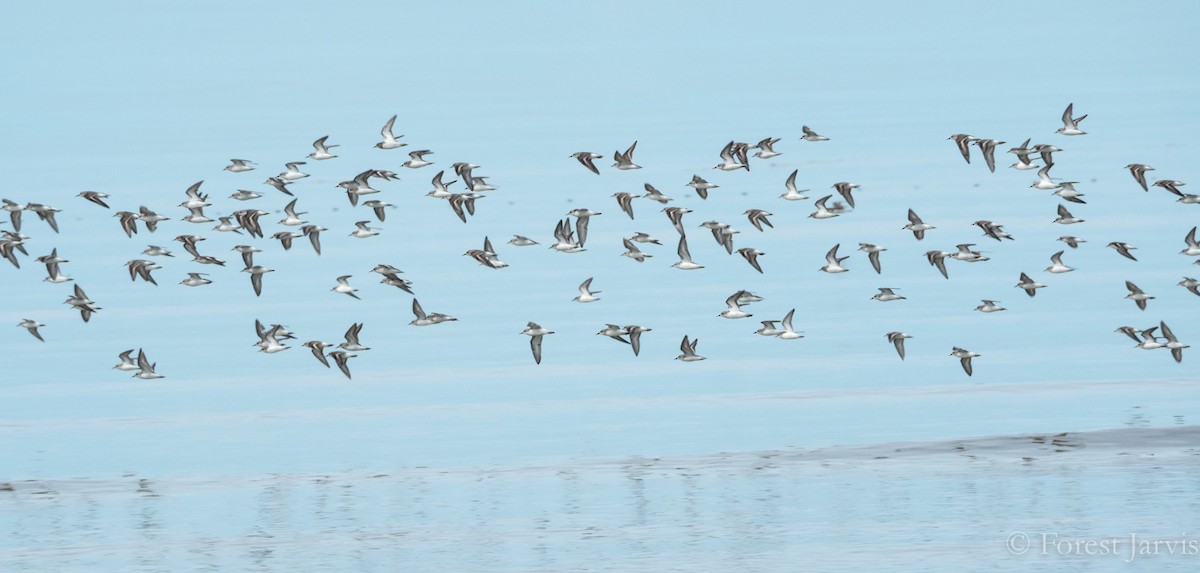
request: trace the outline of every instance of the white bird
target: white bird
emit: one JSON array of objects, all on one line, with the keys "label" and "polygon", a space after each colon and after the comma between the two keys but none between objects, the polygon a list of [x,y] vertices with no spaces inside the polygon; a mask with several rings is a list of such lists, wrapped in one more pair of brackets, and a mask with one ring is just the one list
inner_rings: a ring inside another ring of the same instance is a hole
[{"label": "white bird", "polygon": [[1183,277],[1183,280],[1176,284],[1183,287],[1194,294],[1200,297],[1200,280],[1188,277]]},{"label": "white bird", "polygon": [[[255,265],[244,268],[242,271],[250,274],[252,286],[256,296],[261,296],[263,275],[269,272],[274,272],[274,269],[267,268],[260,265]],[[351,293],[349,293],[353,296],[357,297]]]},{"label": "white bird", "polygon": [[627,252],[621,254],[638,262],[642,262],[647,258],[651,258],[652,255],[642,252],[635,246],[631,240],[627,238],[623,238],[622,240]]},{"label": "white bird", "polygon": [[397,115],[393,115],[385,124],[381,130],[383,141],[375,144],[375,147],[381,149],[394,149],[406,146],[407,144],[397,141],[398,137],[403,137],[403,135],[397,137],[393,135],[393,128]]},{"label": "white bird", "polygon": [[743,169],[750,170],[746,161],[741,160],[738,156],[735,146],[735,142],[730,141],[723,149],[720,154],[722,161],[712,168],[727,171],[731,171],[739,169]]},{"label": "white bird", "polygon": [[835,244],[835,246],[828,251],[825,257],[827,264],[818,270],[829,273],[838,273],[847,272],[848,270],[841,265],[841,262],[849,258],[848,256],[844,257],[837,257],[837,252],[841,244]]},{"label": "white bird", "polygon": [[953,347],[951,355],[952,356],[959,358],[963,369],[970,377],[973,373],[971,358],[981,356],[981,354],[975,353],[959,347]]},{"label": "white bird", "polygon": [[697,175],[693,175],[692,180],[687,184],[685,186],[693,187],[701,199],[707,199],[708,191],[719,187],[718,185],[710,183]]},{"label": "white bird", "polygon": [[109,208],[109,206],[102,200],[110,196],[107,194],[95,191],[83,191],[76,196],[84,198],[88,201],[105,208]]},{"label": "white bird", "polygon": [[359,238],[367,238],[373,236],[378,235],[379,231],[373,229],[367,226],[368,221],[359,221],[355,223],[357,229],[349,235]]},{"label": "white bird", "polygon": [[728,319],[737,319],[749,317],[753,315],[742,310],[738,302],[739,297],[746,291],[738,291],[726,299],[725,304],[727,305],[727,309],[716,316]]},{"label": "white bird", "polygon": [[827,207],[826,203],[833,195],[828,195],[818,199],[815,203],[816,211],[808,215],[809,218],[819,219],[826,219],[836,217],[840,215],[840,213]]},{"label": "white bird", "polygon": [[639,243],[649,243],[657,245],[661,245],[660,241],[656,239],[648,234],[643,232],[636,232],[630,239],[631,241]]},{"label": "white bird", "polygon": [[325,143],[329,136],[324,136],[313,142],[314,152],[310,153],[308,157],[315,160],[324,160],[338,157],[328,151],[332,148],[339,146],[335,144],[331,145]]},{"label": "white bird", "polygon": [[611,195],[617,199],[618,204],[623,212],[625,212],[633,220],[634,216],[632,204],[632,199],[640,196],[624,192],[619,192]]},{"label": "white bird", "polygon": [[278,175],[277,178],[286,182],[291,182],[308,177],[309,175],[300,171],[298,166],[306,164],[304,162],[290,162],[285,164],[286,170]]},{"label": "white bird", "polygon": [[45,325],[31,319],[24,319],[16,326],[27,329],[29,333],[40,341],[44,342],[44,339],[38,331],[38,327],[44,327]]},{"label": "white bird", "polygon": [[146,380],[163,378],[164,376],[155,372],[156,363],[150,363],[145,354],[140,348],[138,352],[137,365],[140,370],[131,377]]},{"label": "white bird", "polygon": [[630,334],[629,330],[620,326],[612,324],[606,324],[606,327],[597,333],[597,335],[603,335],[626,344],[630,344],[630,342],[623,337]]},{"label": "white bird", "polygon": [[761,321],[762,327],[755,331],[754,334],[770,337],[773,336],[778,336],[785,331],[775,326],[777,321]]},{"label": "white bird", "polygon": [[779,333],[778,338],[786,340],[791,340],[804,338],[803,334],[794,330],[793,324],[793,320],[795,309],[793,308],[787,313],[782,321],[783,331]]},{"label": "white bird", "polygon": [[992,139],[979,138],[974,141],[974,142],[980,149],[986,164],[991,172],[995,172],[995,164],[994,153],[997,146],[1005,143],[1005,142]]},{"label": "white bird", "polygon": [[774,150],[772,146],[781,140],[780,138],[766,138],[760,141],[753,147],[758,149],[759,151],[755,153],[755,157],[766,159],[781,155],[781,153]]},{"label": "white bird", "polygon": [[415,169],[431,165],[434,163],[424,159],[424,155],[434,154],[431,150],[424,149],[411,151],[407,154],[411,158],[400,165],[403,167]]},{"label": "white bird", "polygon": [[1147,165],[1134,163],[1124,167],[1129,169],[1136,182],[1146,191],[1148,191],[1148,187],[1146,179],[1146,171],[1154,171],[1154,168]]},{"label": "white bird", "polygon": [[1136,285],[1130,281],[1126,280],[1125,285],[1130,294],[1126,295],[1125,298],[1133,300],[1139,309],[1144,311],[1147,305],[1147,301],[1156,298],[1153,296],[1149,295],[1144,292]]},{"label": "white bird", "polygon": [[1087,133],[1080,130],[1078,124],[1086,118],[1086,114],[1076,118],[1072,118],[1073,110],[1073,103],[1070,103],[1064,111],[1061,118],[1064,126],[1055,131],[1058,133],[1069,136],[1082,135]]},{"label": "white bird", "polygon": [[685,335],[680,346],[682,354],[678,355],[675,359],[685,362],[692,362],[704,360],[706,357],[700,356],[696,353],[696,348],[698,344],[698,339],[694,340],[689,343],[689,339],[687,335]]},{"label": "white bird", "polygon": [[422,326],[433,325],[449,321],[457,321],[457,318],[447,315],[439,313],[428,313],[427,315],[415,297],[412,306],[412,310],[416,318],[409,325]]},{"label": "white bird", "polygon": [[896,331],[886,333],[885,335],[888,341],[893,344],[900,358],[903,360],[905,359],[905,339],[913,338],[912,336],[902,332]]},{"label": "white bird", "polygon": [[976,138],[966,134],[953,134],[946,139],[954,140],[957,147],[966,162],[970,164],[970,145]]},{"label": "white bird", "polygon": [[754,269],[760,273],[764,273],[758,261],[758,257],[765,254],[763,251],[749,247],[738,248],[737,251]]},{"label": "white bird", "polygon": [[528,321],[527,326],[520,334],[527,335],[531,337],[530,341],[532,353],[536,364],[540,364],[542,357],[542,352],[543,336],[553,334],[556,332],[545,329],[536,323]]},{"label": "white bird", "polygon": [[203,278],[206,273],[202,273],[188,272],[188,277],[179,283],[190,287],[202,286],[213,282],[209,279]]},{"label": "white bird", "polygon": [[234,193],[229,196],[230,198],[241,201],[245,201],[260,198],[263,196],[261,194],[246,190],[239,189]]},{"label": "white bird", "polygon": [[575,152],[570,155],[570,157],[577,159],[580,164],[597,175],[601,174],[594,163],[594,159],[599,159],[603,157],[602,155],[592,152]]},{"label": "white bird", "polygon": [[1051,256],[1051,266],[1047,267],[1044,271],[1056,274],[1070,272],[1075,269],[1066,265],[1062,261],[1062,256],[1065,251],[1059,251]]},{"label": "white bird", "polygon": [[1079,244],[1088,242],[1084,240],[1077,237],[1071,236],[1061,236],[1056,240],[1063,242],[1073,249],[1078,248]]},{"label": "white bird", "polygon": [[302,346],[309,348],[318,361],[328,368],[330,367],[327,357],[324,352],[325,348],[333,347],[334,344],[316,340],[304,342]]},{"label": "white bird", "polygon": [[1059,204],[1057,211],[1058,217],[1054,220],[1052,222],[1066,225],[1067,224],[1083,223],[1085,220],[1074,217],[1063,204]]},{"label": "white bird", "polygon": [[248,160],[240,159],[231,159],[231,164],[225,167],[223,169],[234,173],[243,172],[254,170],[254,163]]},{"label": "white bird", "polygon": [[696,264],[693,260],[687,245],[686,236],[681,235],[677,250],[677,253],[680,258],[678,262],[672,264],[672,266],[681,270],[691,270],[703,268],[703,265]]},{"label": "white bird", "polygon": [[344,350],[353,352],[371,350],[360,342],[360,336],[364,323],[353,323],[344,334],[345,341],[338,344],[338,347]]},{"label": "white bird", "polygon": [[628,325],[623,328],[628,332],[630,345],[636,357],[640,352],[640,338],[641,334],[653,330],[649,328],[636,325]]},{"label": "white bird", "polygon": [[1042,190],[1051,190],[1059,188],[1059,184],[1054,182],[1049,175],[1050,165],[1048,165],[1041,168],[1037,173],[1039,180],[1030,185],[1030,187]]},{"label": "white bird", "polygon": [[521,235],[514,235],[513,238],[508,241],[508,245],[509,244],[516,246],[530,246],[539,244],[538,242]]},{"label": "white bird", "polygon": [[791,173],[785,182],[785,185],[787,192],[779,196],[786,200],[793,201],[807,199],[809,196],[803,195],[801,191],[808,191],[808,189],[802,190],[798,189],[795,182],[798,173],[798,169]]},{"label": "white bird", "polygon": [[1072,203],[1083,204],[1087,203],[1081,199],[1085,194],[1082,193],[1075,189],[1074,185],[1079,182],[1068,182],[1064,181],[1059,183],[1059,187],[1052,194]]},{"label": "white bird", "polygon": [[880,253],[885,251],[888,249],[869,243],[859,243],[859,250],[868,253],[868,257],[871,264],[877,274],[881,274],[881,268]]},{"label": "white bird", "polygon": [[[330,290],[331,291],[348,295],[356,299],[360,298],[354,293],[358,290],[349,285],[348,280],[352,275],[343,275],[336,279],[338,284]],[[254,276],[262,276],[260,275],[251,275]]]},{"label": "white bird", "polygon": [[937,227],[924,223],[922,219],[910,208],[907,216],[910,222],[901,229],[912,231],[917,240],[923,240],[926,231]]},{"label": "white bird", "polygon": [[1006,308],[995,304],[1000,301],[981,299],[982,304],[973,309],[985,313],[991,313],[1006,310]]},{"label": "white bird", "polygon": [[616,151],[614,153],[614,162],[613,167],[622,170],[640,169],[641,167],[633,162],[632,156],[637,144],[637,140],[623,153]]},{"label": "white bird", "polygon": [[298,199],[294,199],[285,206],[284,210],[286,217],[278,222],[281,224],[287,226],[298,226],[306,224],[307,222],[299,217],[299,216],[307,213],[298,213],[296,210],[296,206]]},{"label": "white bird", "polygon": [[1114,241],[1105,246],[1112,248],[1124,257],[1137,262],[1136,256],[1135,258],[1130,251],[1138,248],[1127,243]]},{"label": "white bird", "polygon": [[806,125],[802,125],[802,133],[804,134],[801,139],[807,141],[813,142],[824,141],[828,141],[829,138],[821,135],[812,130]]},{"label": "white bird", "polygon": [[1022,272],[1020,276],[1020,282],[1014,287],[1023,289],[1029,297],[1034,297],[1036,293],[1036,289],[1043,288],[1046,286],[1032,280],[1026,273]]},{"label": "white bird", "polygon": [[132,357],[133,349],[129,349],[119,354],[120,363],[112,367],[121,371],[131,371],[140,369]]},{"label": "white bird", "polygon": [[665,204],[673,200],[673,199],[667,196],[648,183],[644,183],[644,188],[646,192],[643,197],[657,202],[661,204]]},{"label": "white bird", "polygon": [[1161,331],[1167,341],[1164,345],[1165,348],[1170,349],[1174,360],[1179,364],[1182,360],[1182,350],[1189,347],[1189,345],[1181,343],[1165,323],[1160,321]]},{"label": "white bird", "polygon": [[355,354],[351,354],[342,350],[330,352],[328,356],[334,359],[334,361],[337,365],[342,373],[349,379],[352,377],[348,366],[348,360],[358,356]]},{"label": "white bird", "polygon": [[1197,228],[1194,226],[1185,237],[1186,248],[1179,253],[1188,256],[1200,256],[1200,243],[1198,243],[1196,238]]},{"label": "white bird", "polygon": [[1041,168],[1040,166],[1033,163],[1029,156],[1035,152],[1028,147],[1030,139],[1027,139],[1021,146],[1008,150],[1008,153],[1014,153],[1017,157],[1017,162],[1009,167],[1019,170],[1029,170]]},{"label": "white bird", "polygon": [[902,300],[906,298],[893,292],[896,288],[881,287],[877,289],[881,292],[872,296],[872,300],[876,300],[881,302],[885,302],[897,300]]},{"label": "white bird", "polygon": [[591,291],[590,288],[593,278],[588,278],[579,285],[578,289],[580,294],[572,299],[574,301],[584,303],[594,302],[600,300],[600,298],[593,295],[602,292],[600,291]]}]

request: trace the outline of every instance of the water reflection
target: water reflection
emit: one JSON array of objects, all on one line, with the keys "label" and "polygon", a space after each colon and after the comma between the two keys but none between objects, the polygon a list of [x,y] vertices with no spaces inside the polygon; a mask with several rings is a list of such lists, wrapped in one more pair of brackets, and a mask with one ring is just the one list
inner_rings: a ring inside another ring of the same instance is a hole
[{"label": "water reflection", "polygon": [[[1163,438],[1173,444],[1200,435],[1197,429],[1172,427],[1138,435],[1138,440],[1109,436],[1107,446],[1087,434],[1051,434],[961,441],[875,451],[773,452],[665,460],[634,458],[622,462],[512,469],[441,471],[424,468],[401,469],[387,474],[274,475],[244,480],[197,481],[127,477],[117,481],[19,482],[0,499],[0,522],[9,533],[0,547],[0,569],[7,571],[88,570],[255,570],[450,571],[492,569],[560,571],[596,568],[600,563],[622,571],[662,571],[685,564],[708,571],[777,571],[804,568],[848,572],[895,558],[925,569],[951,569],[982,555],[994,571],[1098,569],[1074,555],[1051,561],[1005,554],[1002,531],[1046,531],[1079,539],[1121,532],[1197,531],[1200,504],[1190,494],[1198,485],[1199,453],[1137,445],[1171,431],[1187,433]],[[1158,559],[1155,571],[1186,564]],[[1128,507],[1155,507],[1154,515],[1130,512]]]}]

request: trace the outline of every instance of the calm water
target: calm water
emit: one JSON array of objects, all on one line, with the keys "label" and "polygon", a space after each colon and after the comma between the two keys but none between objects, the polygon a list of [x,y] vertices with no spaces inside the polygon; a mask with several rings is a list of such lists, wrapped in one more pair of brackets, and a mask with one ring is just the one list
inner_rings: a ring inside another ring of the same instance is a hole
[{"label": "calm water", "polygon": [[[695,4],[565,6],[220,5],[162,8],[131,3],[54,14],[37,5],[14,6],[3,63],[11,78],[0,130],[12,144],[0,158],[0,196],[62,207],[60,235],[26,214],[32,257],[58,247],[66,271],[104,308],[87,326],[62,303],[71,286],[44,284],[40,264],[0,265],[0,324],[39,319],[46,344],[11,326],[0,329],[0,484],[0,570],[7,571],[999,571],[1195,571],[1200,403],[1193,351],[1178,365],[1162,351],[1142,352],[1113,328],[1168,322],[1184,342],[1200,340],[1200,299],[1174,284],[1199,268],[1178,252],[1200,209],[1136,187],[1123,165],[1149,162],[1156,177],[1193,181],[1197,103],[1195,3],[1159,3],[1150,8],[1063,3],[1026,13],[1002,5],[969,15],[952,2],[926,8]],[[248,206],[269,210],[269,236],[285,199],[259,183],[327,133],[342,157],[305,166],[311,177],[293,186],[309,219],[326,227],[323,256],[259,240],[261,262],[275,269],[258,299],[237,269],[202,269],[184,260],[161,261],[160,287],[128,282],[122,263],[185,232],[209,236],[200,251],[225,258],[245,239],[174,220],[127,240],[109,212],[74,197],[85,188],[109,193],[115,211],[145,205],[177,218],[184,188],[203,178],[217,216]],[[963,163],[946,136],[956,132],[1062,146],[1053,175],[1079,182],[1089,204],[1071,208],[1088,222],[1065,229],[1053,223],[1056,198],[1030,188],[1032,173]],[[338,341],[351,322],[367,323],[352,382],[322,368],[300,347],[270,357],[253,352],[253,319],[286,324],[302,338]],[[469,160],[497,186],[467,226],[426,193],[434,171]],[[334,184],[370,167],[403,171],[378,197],[395,204],[376,239],[346,237],[365,211],[351,209]],[[674,271],[674,231],[655,203],[638,200],[632,222],[616,210],[613,192],[639,192],[648,181],[695,212],[685,219],[699,272]],[[513,233],[548,241],[556,220],[577,206],[608,212],[592,221],[587,253],[567,255],[503,245]],[[839,180],[859,183],[857,210],[831,221],[808,220],[813,204],[777,199],[792,169],[814,200]],[[780,156],[737,174],[710,170],[725,141],[781,137]],[[367,277],[380,261],[404,268],[426,310],[458,316],[458,324],[409,328],[411,297]],[[637,139],[640,171],[587,173],[568,154],[624,148]],[[764,250],[762,276],[712,242],[700,222],[728,221],[741,231],[734,242]],[[922,252],[978,242],[992,261],[951,265],[947,281],[925,263]],[[167,379],[145,383],[111,370],[118,352],[144,346]],[[806,339],[791,343],[751,335],[759,319],[779,318],[793,307]],[[607,322],[648,325],[641,356],[593,334]],[[715,319],[727,295],[742,288],[765,296],[748,322]],[[620,239],[638,230],[664,239],[642,266],[620,256]],[[486,235],[512,267],[492,273],[460,255]],[[371,149],[383,121],[394,113],[410,147],[394,153]],[[556,331],[536,368],[520,329],[530,319]],[[1089,240],[1064,258],[1077,271],[1055,277],[1042,272],[1068,232]],[[1066,103],[1089,115],[1084,138],[1053,135]],[[910,207],[938,227],[921,243],[900,228]],[[1001,222],[1018,240],[994,244],[970,224],[979,218]],[[815,271],[838,242],[852,272],[832,277]],[[683,334],[701,338],[702,364],[673,362]],[[432,148],[437,166],[400,170],[405,150]],[[759,234],[741,216],[749,207],[772,210],[776,227]],[[1122,298],[1131,279],[1157,297],[1144,313]],[[883,276],[872,274],[856,243],[883,244]],[[683,186],[695,172],[722,186],[703,202]],[[981,352],[970,379],[948,354],[953,345]],[[573,304],[576,285],[591,276],[602,295],[594,305]],[[903,363],[882,335],[897,328],[914,335]],[[1050,286],[1031,300],[1012,287],[1021,271]],[[341,274],[351,274],[363,301],[328,293]],[[191,290],[174,283],[194,271],[212,270],[213,285]],[[249,175],[221,171],[229,157],[248,157],[261,166]],[[1111,240],[1135,244],[1136,264],[1102,247]],[[821,145],[797,141],[804,123],[833,138]],[[239,187],[267,194],[252,205],[224,199]],[[909,299],[884,305],[868,300],[883,285]],[[972,311],[985,297],[1010,309],[990,316]],[[1116,537],[1107,555],[1085,551]],[[1137,539],[1160,542],[1148,555]]]}]

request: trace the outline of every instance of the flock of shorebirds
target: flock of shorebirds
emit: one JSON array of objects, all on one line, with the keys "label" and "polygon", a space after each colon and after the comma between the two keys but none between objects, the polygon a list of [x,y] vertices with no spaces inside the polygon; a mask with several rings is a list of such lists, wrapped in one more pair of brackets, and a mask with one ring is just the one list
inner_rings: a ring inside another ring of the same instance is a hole
[{"label": "flock of shorebirds", "polygon": [[[451,166],[458,180],[445,181],[446,171],[437,171],[427,196],[445,200],[455,216],[464,223],[476,213],[476,201],[494,188],[471,162],[455,162]],[[252,207],[212,219],[204,211],[211,205],[199,182],[187,188],[181,207],[189,212],[181,220],[192,224],[217,223],[213,230],[265,240],[260,219],[270,212]],[[1061,181],[1049,176],[1058,147],[1048,144],[1030,145],[1030,140],[1007,151],[1018,159],[1010,168],[1037,171],[1038,180],[1031,185],[1073,204],[1085,204],[1073,181]],[[48,205],[2,200],[13,230],[1,230],[0,254],[18,269],[30,237],[22,233],[22,212],[32,212],[57,234],[59,209]],[[676,269],[684,270],[704,269],[690,254],[683,219],[692,209],[665,205],[673,200],[647,182],[642,196],[622,191],[613,195],[620,209],[634,220],[634,199],[656,201],[678,234]],[[332,362],[349,378],[349,360],[370,349],[359,341],[363,323],[354,323],[345,333],[345,342],[335,344],[315,339],[302,343],[325,368]],[[321,232],[329,230],[304,219],[293,197],[283,209],[282,229],[270,235],[287,251],[296,240],[307,239],[315,253],[321,254]],[[555,224],[552,249],[566,254],[585,251],[590,219],[602,213],[579,207]],[[767,159],[781,154],[774,149],[780,138],[767,138],[753,144],[731,141],[720,150],[720,162],[712,168],[723,171],[750,170],[750,158]],[[1145,329],[1123,326],[1117,329],[1143,349],[1168,349],[1177,363],[1188,344],[1181,343],[1164,321]],[[371,185],[399,179],[393,171],[371,169],[338,184],[355,208],[363,197],[382,192]],[[841,200],[832,202],[833,192],[816,200],[812,220],[830,219],[853,211],[855,183],[837,182],[832,187]],[[709,220],[702,224],[728,254],[738,253],[756,272],[764,272],[758,258],[765,253],[752,247],[735,248],[733,225]],[[171,219],[141,205],[138,210],[115,211],[122,233],[131,238],[143,227],[150,232]],[[956,133],[949,137],[968,164],[975,146],[991,172],[996,170],[995,150],[1006,142]],[[295,335],[282,325],[255,321],[258,351],[269,354],[286,350]],[[947,260],[981,262],[989,259],[972,244],[960,244],[955,251],[930,250],[924,254],[930,265],[948,280]],[[150,245],[142,253],[150,258],[135,258],[126,263],[130,278],[158,285],[152,272],[161,268],[153,259],[174,256],[166,247]],[[1147,192],[1152,185],[1177,196],[1180,203],[1200,203],[1200,196],[1181,192],[1182,180],[1147,181],[1148,164],[1126,165],[1137,185]],[[254,261],[263,249],[252,244],[235,245],[255,295],[262,295],[265,275],[274,271]],[[116,369],[140,379],[162,378],[142,349],[121,351]],[[262,183],[277,192],[294,197],[289,186],[310,176],[301,170],[308,163],[296,160]],[[640,335],[652,329],[642,326],[608,324],[597,333],[630,346],[635,356],[640,353]],[[765,320],[755,334],[787,340],[804,338],[793,326],[794,308],[780,320]],[[183,233],[174,238],[197,264],[224,268],[226,261],[200,252],[201,236]],[[742,289],[728,297],[720,317],[733,320],[751,316],[742,308],[763,298]],[[662,243],[647,233],[638,232],[623,238],[624,255],[640,263],[651,257],[638,246]],[[487,236],[481,247],[463,253],[486,269],[501,269],[509,265],[501,260]],[[100,308],[77,283],[65,303],[78,310],[86,323]],[[45,265],[50,283],[70,282],[60,266],[68,262],[55,249],[35,260]],[[413,294],[411,282],[401,277],[403,270],[381,263],[371,270],[382,277],[382,283]],[[521,334],[529,336],[534,362],[541,364],[543,340],[555,332],[530,321]],[[446,314],[425,311],[414,296],[412,326],[428,326],[458,320]],[[1086,135],[1079,125],[1087,116],[1074,117],[1073,105],[1066,106],[1058,133],[1068,137]],[[390,151],[407,146],[394,132],[395,115],[383,126],[377,148]],[[635,160],[636,142],[623,151],[614,151],[612,168],[624,171],[640,169]],[[934,227],[909,208],[905,228],[919,241]],[[309,160],[322,161],[338,158],[326,135],[313,142]],[[985,236],[1000,242],[1014,239],[999,223],[982,220],[974,222]],[[773,227],[768,210],[751,208],[743,213],[752,227],[761,232]],[[698,340],[683,336],[677,361],[689,362],[705,360],[698,352]],[[847,272],[838,244],[829,249],[820,272]],[[599,176],[602,154],[584,151],[569,155],[587,170]],[[410,151],[402,167],[417,170],[431,165],[429,149]],[[874,244],[859,243],[876,274],[882,274],[881,254],[888,249]],[[796,186],[797,169],[786,178],[782,200],[797,201],[809,198]],[[1128,297],[1143,311],[1154,297],[1127,280]],[[981,354],[956,346],[949,355],[959,359],[967,376],[973,373],[972,360]],[[695,174],[688,184],[703,201],[718,186]],[[380,234],[368,217],[356,223],[351,236],[362,240]],[[382,223],[391,204],[378,198],[360,202]],[[600,300],[590,278],[581,283],[575,302],[588,303]],[[349,275],[336,277],[332,292],[358,298]],[[188,272],[180,285],[199,287],[213,283],[205,272]],[[1017,286],[1031,298],[1044,286],[1022,272]],[[1073,271],[1062,259],[1065,249],[1053,254],[1046,272],[1055,274]],[[904,360],[906,333],[893,330],[884,336]],[[107,210],[109,194],[86,190],[77,196]],[[234,158],[224,169],[235,174],[254,171],[255,162]],[[1186,234],[1184,256],[1200,256],[1195,226]],[[1055,224],[1070,225],[1084,222],[1060,203]],[[884,302],[905,300],[894,288],[880,288],[873,300]],[[1107,245],[1122,256],[1137,261],[1132,244],[1112,242]],[[260,199],[264,194],[240,189],[229,197],[240,202]],[[17,325],[41,341],[38,321],[27,318]],[[828,139],[804,125],[800,140],[820,143]],[[1186,276],[1178,285],[1200,297],[1200,281]],[[994,300],[983,300],[977,311],[991,313],[1006,310]],[[520,248],[540,244],[534,240],[517,234],[507,243]],[[1085,240],[1066,234],[1058,239],[1074,250]],[[460,180],[464,189],[450,190]]]}]

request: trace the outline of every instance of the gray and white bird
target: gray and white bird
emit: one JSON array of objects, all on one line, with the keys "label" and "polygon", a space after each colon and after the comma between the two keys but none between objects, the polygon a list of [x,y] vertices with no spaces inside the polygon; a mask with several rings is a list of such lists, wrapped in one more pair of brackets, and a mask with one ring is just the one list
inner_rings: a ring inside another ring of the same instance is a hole
[{"label": "gray and white bird", "polygon": [[685,186],[693,187],[701,199],[707,199],[709,190],[720,187],[718,185],[710,183],[697,175],[693,175],[692,180],[687,184]]},{"label": "gray and white bird", "polygon": [[792,201],[807,199],[809,196],[803,195],[802,191],[808,191],[808,189],[801,190],[796,187],[796,178],[798,173],[798,169],[792,172],[786,180],[785,183],[786,192],[779,197],[785,200]]},{"label": "gray and white bird", "polygon": [[828,141],[829,138],[821,135],[812,130],[806,125],[802,125],[802,131],[803,135],[800,139],[811,142]]},{"label": "gray and white bird", "polygon": [[328,151],[332,148],[339,146],[335,144],[327,144],[328,135],[321,137],[313,142],[314,151],[307,156],[310,158],[316,160],[324,160],[338,157]]},{"label": "gray and white bird", "polygon": [[1055,274],[1070,272],[1075,269],[1066,265],[1062,262],[1062,257],[1065,251],[1059,251],[1051,256],[1051,265],[1044,270],[1047,272]]},{"label": "gray and white bird", "polygon": [[1020,276],[1020,282],[1014,287],[1023,289],[1029,297],[1034,297],[1036,293],[1036,289],[1043,288],[1046,286],[1038,283],[1029,277],[1026,273],[1022,272]]},{"label": "gray and white bird", "polygon": [[243,159],[230,159],[231,164],[224,167],[224,170],[234,173],[245,172],[254,170],[254,162]]},{"label": "gray and white bird", "polygon": [[415,169],[427,166],[434,163],[426,160],[423,156],[433,154],[432,150],[423,149],[419,150],[410,151],[409,154],[410,159],[402,163],[401,166],[408,168]]},{"label": "gray and white bird", "polygon": [[614,162],[613,167],[622,170],[640,169],[642,167],[633,163],[633,154],[637,144],[637,140],[623,153],[616,151],[614,153]]},{"label": "gray and white bird", "polygon": [[638,262],[642,262],[647,258],[651,258],[652,255],[643,252],[637,248],[629,238],[622,238],[623,244],[627,251],[621,255],[627,257],[628,257]]},{"label": "gray and white bird", "polygon": [[983,299],[981,299],[982,304],[976,307],[974,310],[986,313],[991,313],[1006,310],[1006,308],[998,305],[998,301]]},{"label": "gray and white bird", "polygon": [[44,327],[45,325],[31,319],[24,319],[16,326],[27,329],[29,333],[40,341],[44,342],[44,338],[40,334],[38,330],[39,327]]},{"label": "gray and white bird", "polygon": [[972,358],[981,356],[982,355],[959,347],[954,347],[950,355],[960,359],[961,366],[968,376],[972,376],[973,372],[972,362]]},{"label": "gray and white bird", "polygon": [[897,331],[887,332],[885,336],[888,341],[893,344],[900,358],[903,360],[905,359],[905,340],[913,337],[912,336],[902,332]]},{"label": "gray and white bird", "polygon": [[440,313],[426,313],[418,302],[414,297],[412,305],[412,309],[415,319],[409,323],[414,326],[425,326],[438,324],[451,321],[457,321],[458,319],[454,317]]},{"label": "gray and white bird", "polygon": [[1146,178],[1146,172],[1155,170],[1149,165],[1134,163],[1124,167],[1128,169],[1135,180],[1143,189],[1143,190],[1148,192],[1148,186]]},{"label": "gray and white bird", "polygon": [[362,300],[354,293],[358,290],[348,284],[348,280],[353,275],[344,275],[336,278],[338,284],[330,290],[330,291],[348,295],[356,299]]},{"label": "gray and white bird", "polygon": [[765,254],[763,251],[749,247],[738,248],[737,251],[754,269],[760,273],[764,273],[758,261],[758,257]]},{"label": "gray and white bird", "polygon": [[873,244],[867,243],[859,243],[859,250],[868,253],[868,258],[872,266],[877,273],[877,274],[881,274],[881,267],[880,254],[888,249]]},{"label": "gray and white bird", "polygon": [[536,323],[528,321],[527,326],[520,334],[530,336],[530,343],[533,356],[536,364],[540,364],[542,357],[542,351],[543,339],[545,335],[553,334],[556,332],[545,329]]},{"label": "gray and white bird", "polygon": [[603,157],[603,155],[592,152],[581,151],[583,152],[575,152],[569,156],[579,161],[580,164],[598,176],[600,173],[594,162],[595,159],[599,159]]},{"label": "gray and white bird", "polygon": [[682,340],[680,348],[682,353],[674,359],[686,362],[692,362],[704,360],[705,357],[698,355],[696,350],[698,343],[698,339],[689,342],[689,338],[686,334]]},{"label": "gray and white bird", "polygon": [[1133,300],[1139,309],[1144,311],[1147,306],[1147,301],[1155,298],[1155,297],[1147,294],[1136,285],[1130,281],[1126,280],[1125,285],[1130,294],[1126,295],[1125,298]]},{"label": "gray and white bird", "polygon": [[588,278],[578,286],[579,295],[571,299],[576,302],[585,303],[598,301],[601,299],[593,295],[600,293],[602,291],[594,291],[590,290],[593,278]]},{"label": "gray and white bird", "polygon": [[850,256],[840,257],[836,256],[841,243],[835,245],[826,253],[825,259],[827,264],[817,270],[833,274],[840,273],[849,271],[840,264]]},{"label": "gray and white bird", "polygon": [[1138,260],[1131,254],[1130,250],[1136,250],[1136,247],[1127,243],[1114,241],[1105,246],[1113,249],[1122,256],[1131,260],[1136,261]]},{"label": "gray and white bird", "polygon": [[924,237],[927,230],[936,229],[934,226],[924,223],[922,219],[910,208],[908,211],[907,218],[909,219],[910,223],[901,228],[904,230],[908,230],[912,232],[917,240],[922,240]]},{"label": "gray and white bird", "polygon": [[634,219],[634,215],[632,203],[632,199],[639,197],[639,195],[634,195],[624,192],[619,192],[612,195],[617,201],[622,211],[626,213],[631,220]]},{"label": "gray and white bird", "polygon": [[1083,135],[1087,133],[1079,129],[1078,124],[1086,118],[1087,114],[1077,117],[1072,117],[1073,113],[1073,103],[1070,103],[1064,111],[1061,118],[1064,125],[1055,132],[1069,136]]},{"label": "gray and white bird", "polygon": [[877,301],[884,302],[899,300],[903,300],[907,298],[897,294],[893,290],[899,290],[892,287],[881,287],[877,289],[881,291],[870,298]]},{"label": "gray and white bird", "polygon": [[397,136],[393,135],[393,127],[398,115],[393,115],[385,124],[381,130],[381,134],[383,141],[376,143],[374,147],[381,149],[394,149],[406,146],[407,144],[398,141],[398,137],[403,137],[403,135]]}]

